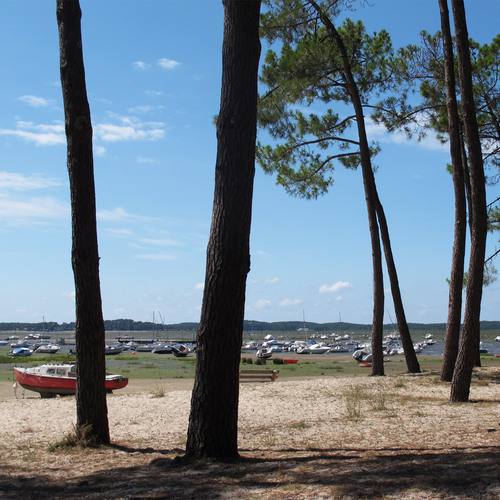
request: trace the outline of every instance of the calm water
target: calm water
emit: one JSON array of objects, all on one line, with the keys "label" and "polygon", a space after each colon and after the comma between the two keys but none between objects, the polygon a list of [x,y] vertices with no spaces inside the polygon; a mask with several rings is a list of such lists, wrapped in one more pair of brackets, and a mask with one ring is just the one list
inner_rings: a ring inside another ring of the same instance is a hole
[{"label": "calm water", "polygon": [[[442,355],[444,348],[444,342],[436,342],[436,344],[427,347],[423,349],[421,355]],[[496,354],[500,354],[500,342],[496,341],[497,342],[483,342],[483,347],[485,347],[490,353],[494,355]]]}]

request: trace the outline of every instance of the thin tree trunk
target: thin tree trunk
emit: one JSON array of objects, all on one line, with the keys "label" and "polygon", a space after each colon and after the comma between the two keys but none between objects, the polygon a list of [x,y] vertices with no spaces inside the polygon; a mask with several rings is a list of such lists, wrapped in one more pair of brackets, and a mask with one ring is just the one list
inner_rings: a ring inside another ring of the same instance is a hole
[{"label": "thin tree trunk", "polygon": [[382,256],[379,229],[377,218],[377,197],[374,177],[371,162],[369,147],[367,138],[362,105],[357,86],[353,76],[348,55],[342,38],[329,18],[315,2],[311,0],[310,3],[320,16],[327,29],[336,43],[342,57],[346,83],[355,112],[358,132],[363,180],[369,223],[372,250],[373,284],[374,305],[373,310],[372,337],[372,376],[384,376],[383,351],[383,329],[384,301]]},{"label": "thin tree trunk", "polygon": [[[250,267],[249,243],[255,161],[258,65],[260,54],[259,27],[260,1],[223,0],[225,12],[224,28],[221,106],[217,124],[218,143],[214,200],[211,232],[207,252],[207,266],[200,324],[197,333],[197,366],[191,404],[186,450],[186,458],[208,458],[220,460],[230,460],[238,458],[237,437],[239,374],[244,314],[246,280]],[[223,361],[220,352],[220,345],[224,346]]]},{"label": "thin tree trunk", "polygon": [[464,4],[462,0],[452,0],[458,59],[459,79],[460,85],[470,171],[472,208],[471,219],[472,228],[471,235],[471,248],[462,339],[452,380],[450,398],[452,402],[463,402],[468,401],[473,367],[476,359],[480,336],[480,317],[483,281],[487,226],[487,216],[484,172],[480,140],[473,96],[472,75],[469,45]]},{"label": "thin tree trunk", "polygon": [[456,97],[456,85],[454,67],[454,58],[447,0],[439,0],[443,41],[445,74],[447,98],[447,109],[449,126],[450,152],[453,169],[453,180],[455,200],[455,222],[451,272],[450,276],[448,314],[441,379],[448,382],[452,380],[455,365],[459,346],[462,308],[462,300],[467,223],[466,214],[465,181],[463,167],[462,142],[460,122]]},{"label": "thin tree trunk", "polygon": [[67,164],[70,182],[72,217],[72,263],[74,275],[76,298],[76,320],[75,335],[76,339],[77,379],[76,404],[77,412],[77,430],[87,427],[86,434],[88,438],[106,444],[110,442],[105,387],[105,335],[99,277],[99,261],[96,222],[96,212],[92,144],[92,128],[86,88],[82,48],[81,27],[81,12],[78,0],[57,0],[57,19],[59,31],[61,80],[65,114],[65,125],[67,140]]},{"label": "thin tree trunk", "polygon": [[401,340],[405,356],[405,359],[409,373],[421,373],[420,367],[406,319],[403,303],[400,290],[398,277],[391,246],[387,222],[382,205],[377,194],[377,213],[383,245],[386,263],[391,287],[391,291]]}]

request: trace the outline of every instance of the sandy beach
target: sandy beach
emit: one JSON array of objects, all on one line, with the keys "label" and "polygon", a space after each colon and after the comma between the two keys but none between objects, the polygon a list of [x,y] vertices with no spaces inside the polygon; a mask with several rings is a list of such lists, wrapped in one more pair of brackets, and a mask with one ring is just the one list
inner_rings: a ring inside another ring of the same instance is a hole
[{"label": "sandy beach", "polygon": [[469,404],[449,404],[449,384],[441,383],[437,374],[388,377],[326,377],[310,379],[279,379],[273,383],[241,385],[239,416],[239,444],[242,460],[234,464],[200,463],[178,465],[173,459],[184,451],[193,380],[188,379],[131,381],[127,388],[107,397],[112,446],[98,449],[60,449],[51,453],[47,449],[72,431],[75,420],[75,397],[42,399],[35,393],[17,388],[16,397],[11,383],[0,383],[1,447],[0,498],[228,498],[292,499],[307,498],[379,498],[434,499],[467,498],[500,499],[500,369],[476,370]]}]

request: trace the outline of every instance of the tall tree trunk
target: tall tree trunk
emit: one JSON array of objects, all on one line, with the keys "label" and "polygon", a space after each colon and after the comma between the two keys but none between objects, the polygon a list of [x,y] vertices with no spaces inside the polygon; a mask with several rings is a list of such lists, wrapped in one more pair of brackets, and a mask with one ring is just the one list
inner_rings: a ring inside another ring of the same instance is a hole
[{"label": "tall tree trunk", "polygon": [[373,288],[374,300],[372,330],[372,376],[384,376],[383,353],[383,332],[384,298],[382,258],[379,229],[377,219],[377,197],[374,176],[372,168],[362,105],[357,86],[352,73],[349,57],[342,38],[329,18],[322,10],[317,3],[311,0],[310,3],[319,15],[327,29],[336,43],[342,58],[347,88],[355,111],[358,132],[363,180],[369,223],[372,251],[373,281]]},{"label": "tall tree trunk", "polygon": [[465,254],[467,218],[465,191],[464,165],[462,151],[463,144],[456,95],[456,86],[454,66],[454,57],[447,0],[439,0],[443,41],[445,76],[447,99],[447,109],[449,125],[450,151],[453,170],[453,180],[455,200],[455,215],[454,238],[450,278],[448,312],[441,380],[449,382],[452,378],[458,352],[460,335]]},{"label": "tall tree trunk", "polygon": [[451,402],[463,402],[468,401],[473,367],[476,357],[480,336],[480,317],[483,281],[486,239],[487,233],[487,216],[484,172],[481,147],[473,95],[472,75],[469,45],[464,4],[462,0],[452,0],[458,59],[459,78],[467,146],[470,169],[472,209],[471,218],[472,229],[471,234],[471,248],[462,339],[460,346],[451,386]]},{"label": "tall tree trunk", "polygon": [[409,373],[421,373],[420,367],[406,319],[399,283],[398,277],[391,246],[387,222],[383,208],[377,193],[376,198],[377,213],[388,273],[390,281],[391,289],[398,327],[401,340],[405,356],[405,359]]},{"label": "tall tree trunk", "polygon": [[[469,214],[472,214],[473,210],[472,201],[472,192],[470,176],[469,168],[466,149],[465,142],[465,132],[461,131],[461,137],[462,165],[464,174],[465,188],[466,197]],[[481,366],[479,344],[478,342],[475,358],[474,366]],[[472,234],[472,217],[469,217],[469,225],[470,231]],[[460,129],[463,129],[462,125]]]},{"label": "tall tree trunk", "polygon": [[[220,112],[217,123],[217,135],[218,143],[212,224],[207,253],[207,266],[200,324],[197,333],[197,365],[191,405],[186,451],[186,457],[209,458],[221,460],[229,460],[238,458],[237,437],[239,375],[244,313],[246,278],[250,268],[249,242],[255,160],[258,64],[260,55],[259,26],[260,1],[223,0],[225,12],[224,25],[222,88]],[[224,361],[220,357],[220,345],[224,345]]]},{"label": "tall tree trunk", "polygon": [[76,324],[75,331],[77,355],[77,386],[76,397],[77,419],[77,430],[89,426],[88,436],[102,443],[106,444],[110,442],[105,387],[105,335],[99,277],[99,262],[96,220],[96,210],[92,145],[92,128],[86,88],[82,48],[81,27],[81,12],[78,0],[57,0],[57,19],[59,31],[60,61],[60,68],[65,114],[65,126],[67,141],[67,164],[70,182],[72,217],[72,263],[74,275],[76,298]]}]

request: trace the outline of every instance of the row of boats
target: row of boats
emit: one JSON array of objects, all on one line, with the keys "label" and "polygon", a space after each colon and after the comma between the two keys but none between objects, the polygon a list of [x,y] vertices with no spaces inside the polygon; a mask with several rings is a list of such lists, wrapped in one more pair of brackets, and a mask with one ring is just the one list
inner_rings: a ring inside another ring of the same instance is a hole
[{"label": "row of boats", "polygon": [[[105,355],[115,355],[124,352],[151,352],[155,354],[172,354],[178,357],[184,357],[195,351],[195,344],[182,344],[178,342],[157,342],[153,341],[143,342],[136,342],[132,340],[126,342],[117,342],[105,346]],[[16,337],[10,337],[0,341],[0,347],[10,347],[9,355],[13,357],[28,357],[35,353],[44,354],[55,354],[61,351],[61,346],[46,340],[49,336],[42,339],[38,336],[30,335],[21,340]],[[76,348],[70,348],[68,354],[76,354]],[[17,342],[10,342],[17,339]]]},{"label": "row of boats", "polygon": [[[305,354],[324,354],[347,353],[352,352],[355,359],[361,362],[366,362],[370,361],[371,355],[371,345],[368,343],[363,343],[353,340],[350,336],[345,336],[332,342],[318,342],[315,340],[276,341],[271,335],[265,337],[264,342],[251,342],[247,343],[242,346],[242,352],[247,353],[255,353],[258,358],[270,358],[275,353],[292,352],[300,355]],[[383,345],[384,355],[391,356],[398,354],[404,354],[403,348],[399,342],[399,336],[391,334],[384,339]],[[420,353],[426,348],[435,344],[431,334],[429,334],[424,341],[414,344],[415,352]]]},{"label": "row of boats", "polygon": [[150,352],[154,354],[172,354],[177,357],[186,357],[191,353],[195,352],[195,344],[182,344],[174,342],[151,342],[139,343],[132,341],[131,342],[110,344],[105,346],[105,355],[115,355],[124,352]]}]

